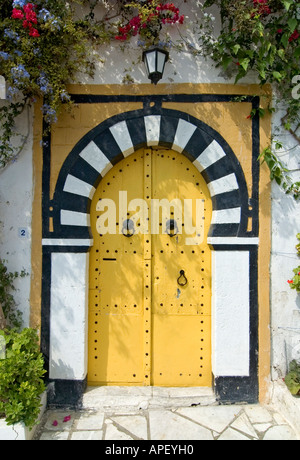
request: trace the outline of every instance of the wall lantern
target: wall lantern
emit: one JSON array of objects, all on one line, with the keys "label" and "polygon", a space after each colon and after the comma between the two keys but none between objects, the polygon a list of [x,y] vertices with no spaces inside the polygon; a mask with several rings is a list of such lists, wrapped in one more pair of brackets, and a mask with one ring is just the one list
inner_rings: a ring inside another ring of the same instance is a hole
[{"label": "wall lantern", "polygon": [[148,78],[156,85],[163,75],[166,62],[168,61],[169,56],[168,52],[158,48],[153,48],[143,52],[143,61],[145,64]]}]

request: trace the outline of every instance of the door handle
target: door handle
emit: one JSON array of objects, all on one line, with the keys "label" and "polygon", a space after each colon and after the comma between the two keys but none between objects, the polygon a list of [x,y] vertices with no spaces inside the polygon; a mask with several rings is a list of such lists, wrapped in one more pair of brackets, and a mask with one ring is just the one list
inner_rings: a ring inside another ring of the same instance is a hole
[{"label": "door handle", "polygon": [[185,275],[185,271],[183,270],[180,271],[180,276],[178,277],[177,282],[179,286],[186,286],[188,282],[188,281]]}]

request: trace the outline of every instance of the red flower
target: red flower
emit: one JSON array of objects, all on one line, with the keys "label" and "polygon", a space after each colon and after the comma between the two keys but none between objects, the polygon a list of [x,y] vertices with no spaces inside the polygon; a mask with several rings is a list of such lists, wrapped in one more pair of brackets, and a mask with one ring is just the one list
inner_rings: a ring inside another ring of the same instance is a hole
[{"label": "red flower", "polygon": [[290,35],[289,42],[291,42],[298,39],[300,36],[299,32],[296,30],[295,30],[291,36]]},{"label": "red flower", "polygon": [[124,35],[115,36],[115,39],[121,41],[126,41],[127,39],[127,35],[124,34]]},{"label": "red flower", "polygon": [[289,285],[290,284],[293,284],[295,282],[292,280],[288,280]]},{"label": "red flower", "polygon": [[30,29],[29,35],[33,37],[39,37],[40,35],[37,29],[36,29],[32,27]]},{"label": "red flower", "polygon": [[36,8],[36,5],[32,4],[33,3],[29,3],[25,5],[24,5],[23,9],[25,13],[28,13],[32,11]]},{"label": "red flower", "polygon": [[259,15],[260,14],[265,16],[271,14],[272,12],[269,6],[268,5],[268,0],[253,0],[253,2],[254,6],[258,8]]},{"label": "red flower", "polygon": [[24,15],[22,11],[18,9],[14,8],[12,12],[12,18],[17,19],[23,19],[24,17]]}]

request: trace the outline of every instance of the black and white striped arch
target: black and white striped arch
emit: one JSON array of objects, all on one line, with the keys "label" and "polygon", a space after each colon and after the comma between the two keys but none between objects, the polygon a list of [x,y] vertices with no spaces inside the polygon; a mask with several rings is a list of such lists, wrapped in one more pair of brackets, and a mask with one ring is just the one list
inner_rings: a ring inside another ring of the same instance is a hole
[{"label": "black and white striped arch", "polygon": [[91,200],[100,181],[111,168],[121,160],[142,147],[161,146],[170,148],[185,155],[202,174],[208,186],[213,202],[213,214],[209,238],[220,239],[229,238],[233,245],[237,239],[241,243],[244,239],[246,245],[249,236],[255,237],[247,232],[248,218],[252,216],[248,204],[248,193],[245,179],[241,166],[229,145],[217,132],[204,123],[183,112],[172,110],[162,109],[158,112],[145,112],[141,110],[120,114],[98,125],[79,141],[67,158],[61,170],[51,206],[53,211],[54,232],[44,237],[43,243],[47,246],[55,245],[59,240],[68,245],[91,245],[90,218],[89,211]]}]

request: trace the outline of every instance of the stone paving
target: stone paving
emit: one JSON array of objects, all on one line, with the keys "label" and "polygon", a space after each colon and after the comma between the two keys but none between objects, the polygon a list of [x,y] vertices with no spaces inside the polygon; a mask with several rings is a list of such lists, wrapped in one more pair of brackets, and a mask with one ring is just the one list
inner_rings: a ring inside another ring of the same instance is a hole
[{"label": "stone paving", "polygon": [[191,401],[174,398],[162,402],[162,398],[151,406],[152,399],[139,400],[139,403],[122,408],[116,400],[112,401],[106,396],[107,404],[103,406],[103,401],[99,403],[93,409],[87,408],[80,411],[56,410],[47,410],[35,435],[35,440],[93,440],[116,441],[151,440],[155,441],[234,440],[299,440],[295,431],[280,414],[270,406],[252,405],[234,405],[222,406],[209,400],[206,405],[202,400],[201,405],[189,406]]}]

